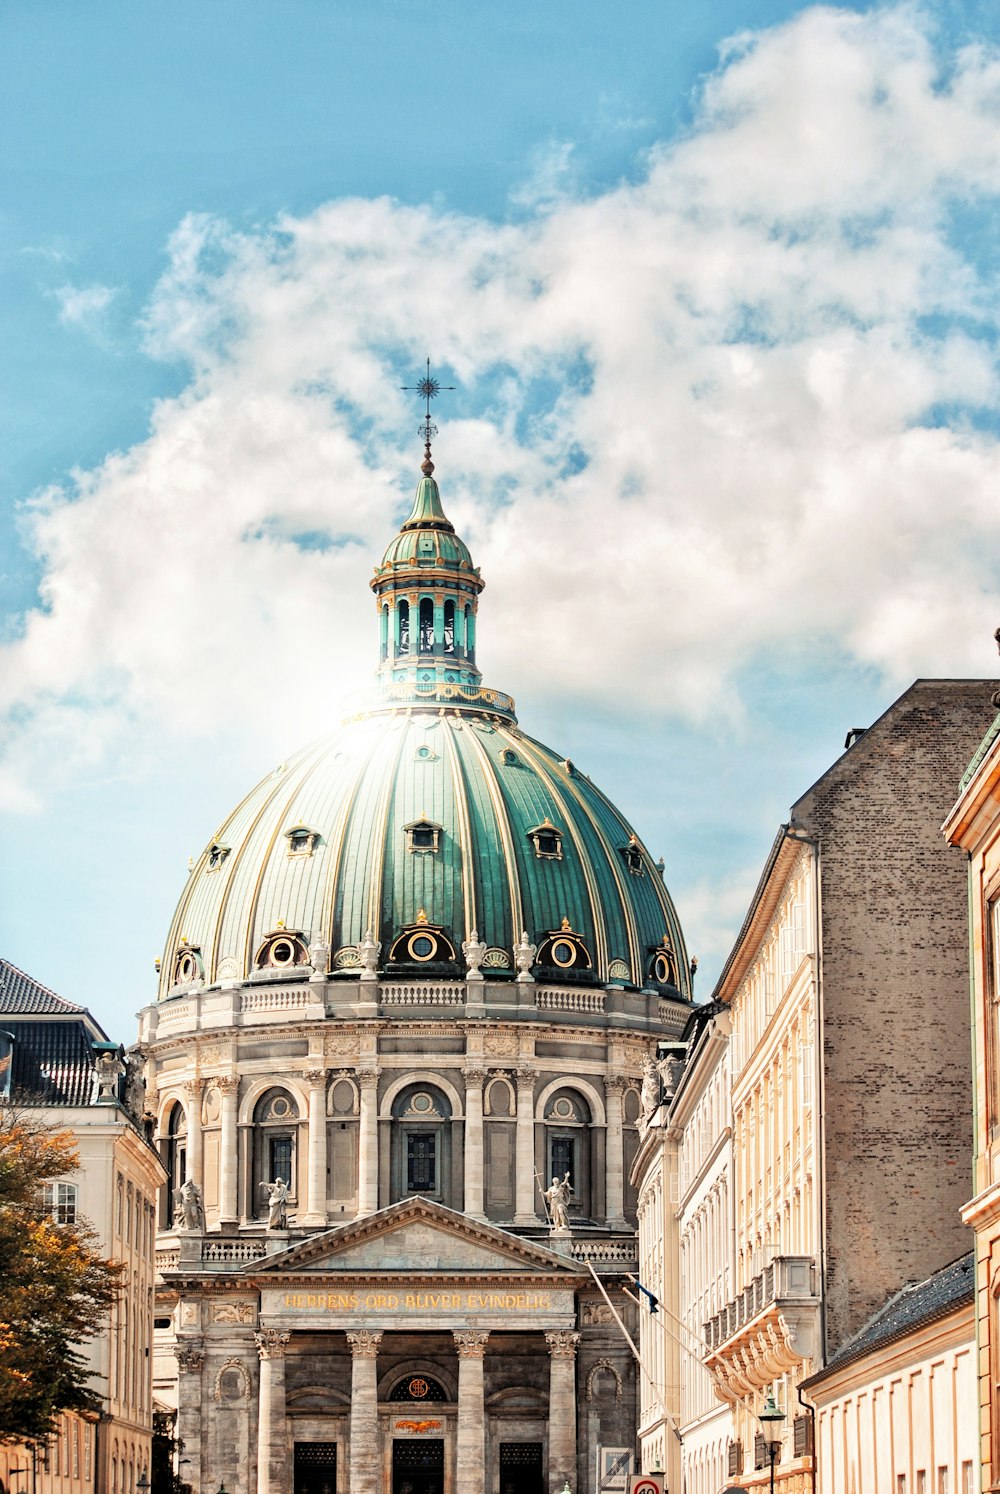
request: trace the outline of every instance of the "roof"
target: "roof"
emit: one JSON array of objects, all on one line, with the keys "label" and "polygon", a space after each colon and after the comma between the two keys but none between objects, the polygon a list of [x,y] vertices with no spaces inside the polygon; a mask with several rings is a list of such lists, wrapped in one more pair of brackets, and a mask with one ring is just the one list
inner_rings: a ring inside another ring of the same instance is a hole
[{"label": "roof", "polygon": [[90,1034],[81,1013],[76,1019],[42,1021],[0,1019],[0,1030],[13,1037],[10,1093],[13,1099],[32,1104],[67,1106],[90,1105],[94,1090],[95,1055]]},{"label": "roof", "polygon": [[67,1001],[0,956],[0,1015],[13,1014],[48,1015],[83,1014],[87,1010],[78,1004]]},{"label": "roof", "polygon": [[803,1388],[819,1383],[837,1370],[909,1334],[973,1301],[975,1293],[975,1267],[974,1252],[969,1252],[938,1271],[922,1282],[907,1284],[884,1304],[853,1338],[846,1341],[819,1372],[803,1382]]}]

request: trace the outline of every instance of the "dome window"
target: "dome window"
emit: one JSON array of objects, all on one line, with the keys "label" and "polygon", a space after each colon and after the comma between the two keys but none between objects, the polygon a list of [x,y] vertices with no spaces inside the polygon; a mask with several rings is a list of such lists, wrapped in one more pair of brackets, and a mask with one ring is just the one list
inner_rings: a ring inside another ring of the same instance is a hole
[{"label": "dome window", "polygon": [[541,824],[531,829],[526,833],[533,844],[536,857],[540,859],[562,859],[562,831],[553,825],[547,817]]},{"label": "dome window", "polygon": [[419,653],[432,653],[434,649],[434,608],[433,601],[426,597],[419,602]]},{"label": "dome window", "polygon": [[288,842],[288,855],[296,857],[311,857],[320,838],[319,832],[299,822],[284,833]]},{"label": "dome window", "polygon": [[199,980],[202,974],[201,952],[199,947],[189,944],[186,939],[182,939],[180,947],[177,952],[174,963],[173,976],[173,984],[190,984]]},{"label": "dome window", "polygon": [[520,760],[516,752],[510,748],[505,748],[501,753],[501,762],[504,766],[511,767],[520,765]]},{"label": "dome window", "polygon": [[445,602],[443,618],[443,633],[444,651],[446,655],[455,655],[455,602],[450,599]]},{"label": "dome window", "polygon": [[439,926],[430,925],[425,911],[421,909],[414,924],[407,927],[395,939],[389,954],[389,963],[415,964],[423,966],[452,962],[457,958],[454,946]]},{"label": "dome window", "polygon": [[440,848],[441,827],[430,821],[425,816],[404,826],[404,830],[407,836],[407,848],[411,853],[437,852]]},{"label": "dome window", "polygon": [[632,835],[627,845],[620,850],[630,874],[641,877],[645,875],[645,868],[642,850],[635,835]]},{"label": "dome window", "polygon": [[652,978],[655,983],[661,985],[677,986],[677,964],[674,952],[665,935],[661,946],[653,951],[650,972]]},{"label": "dome window", "polygon": [[218,870],[229,855],[231,847],[217,842],[213,842],[208,849],[207,853],[208,861],[208,871]]},{"label": "dome window", "polygon": [[397,608],[397,633],[396,656],[406,656],[409,652],[410,611],[408,599],[400,599]]},{"label": "dome window", "polygon": [[255,961],[256,967],[260,969],[284,969],[308,963],[308,953],[304,940],[299,934],[290,932],[280,928],[268,935],[258,950]]},{"label": "dome window", "polygon": [[589,970],[592,966],[590,954],[582,937],[572,930],[568,919],[564,917],[559,931],[551,931],[545,935],[538,952],[537,964],[563,971],[580,971]]}]

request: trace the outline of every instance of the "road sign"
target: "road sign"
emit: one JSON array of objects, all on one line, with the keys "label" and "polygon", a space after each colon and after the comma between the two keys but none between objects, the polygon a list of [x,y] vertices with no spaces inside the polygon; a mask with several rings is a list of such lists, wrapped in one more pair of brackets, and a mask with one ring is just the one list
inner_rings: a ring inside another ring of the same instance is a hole
[{"label": "road sign", "polygon": [[629,1489],[628,1494],[666,1494],[664,1483],[664,1475],[660,1473],[633,1475],[629,1481]]},{"label": "road sign", "polygon": [[602,1445],[598,1447],[598,1494],[626,1494],[629,1478],[633,1470],[633,1454],[631,1449],[606,1447]]}]

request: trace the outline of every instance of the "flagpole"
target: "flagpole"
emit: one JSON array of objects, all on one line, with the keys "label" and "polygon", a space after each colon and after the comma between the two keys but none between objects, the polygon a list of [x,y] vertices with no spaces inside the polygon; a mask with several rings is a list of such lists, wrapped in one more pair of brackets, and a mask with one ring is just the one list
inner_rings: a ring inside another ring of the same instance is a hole
[{"label": "flagpole", "polygon": [[638,1350],[622,1319],[611,1301],[590,1260],[586,1258],[585,1263],[621,1332],[628,1344],[640,1370],[649,1382],[664,1417],[669,1424],[678,1442],[683,1443],[683,1439],[676,1420],[667,1408],[656,1381],[643,1362]]}]

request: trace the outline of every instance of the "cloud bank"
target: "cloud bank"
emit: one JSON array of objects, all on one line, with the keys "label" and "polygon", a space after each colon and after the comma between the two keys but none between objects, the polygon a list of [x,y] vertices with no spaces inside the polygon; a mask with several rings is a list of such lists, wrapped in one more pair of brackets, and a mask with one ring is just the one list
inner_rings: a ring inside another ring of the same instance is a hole
[{"label": "cloud bank", "polygon": [[996,270],[978,227],[996,207],[1000,169],[1000,58],[980,46],[945,55],[922,14],[906,7],[862,15],[815,7],[779,28],[728,42],[698,101],[691,129],[648,154],[631,182],[589,197],[567,185],[568,146],[540,166],[507,224],[388,200],[340,200],[248,233],[200,216],[181,223],[144,323],[148,353],[190,368],[187,389],[156,407],[147,440],[31,500],[25,521],[44,568],[40,605],[0,657],[8,721],[5,802],[30,807],[29,785],[180,735],[252,733],[278,751],[330,724],[333,699],[365,678],[374,660],[374,611],[364,584],[418,477],[417,413],[398,389],[429,352],[462,389],[434,450],[445,504],[487,576],[480,637],[487,682],[510,690],[543,688],[586,706],[614,694],[622,707],[697,720],[737,702],[752,663],[766,654],[803,662],[830,644],[895,683],[917,674],[983,672],[998,611]]}]

